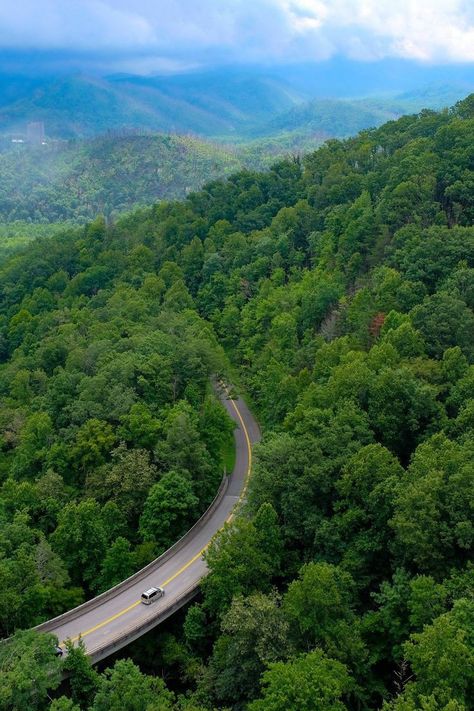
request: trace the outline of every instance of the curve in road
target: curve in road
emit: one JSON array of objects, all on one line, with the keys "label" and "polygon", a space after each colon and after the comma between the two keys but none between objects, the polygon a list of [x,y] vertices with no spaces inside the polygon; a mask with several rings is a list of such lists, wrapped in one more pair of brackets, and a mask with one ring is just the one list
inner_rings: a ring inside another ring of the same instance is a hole
[{"label": "curve in road", "polygon": [[[252,465],[252,446],[260,437],[258,425],[242,398],[230,399],[227,388],[223,387],[218,390],[221,401],[237,427],[234,433],[236,452],[236,459],[233,472],[224,478],[216,498],[207,511],[186,535],[164,554],[127,580],[78,607],[38,626],[37,630],[55,634],[62,645],[67,638],[76,641],[81,637],[84,641],[88,655],[96,662],[108,656],[150,630],[192,599],[197,592],[201,580],[208,571],[203,555],[213,537],[234,515],[236,506],[245,496]],[[140,596],[143,591],[152,586],[159,586],[165,589],[164,597],[148,606],[141,603]]]}]

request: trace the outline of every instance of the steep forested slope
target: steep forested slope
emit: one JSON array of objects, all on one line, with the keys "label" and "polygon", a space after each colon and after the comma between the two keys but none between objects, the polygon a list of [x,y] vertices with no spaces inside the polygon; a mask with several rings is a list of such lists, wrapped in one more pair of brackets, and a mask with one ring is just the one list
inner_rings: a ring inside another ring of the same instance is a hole
[{"label": "steep forested slope", "polygon": [[[204,481],[208,495],[218,478],[217,462],[226,436],[226,421],[205,394],[208,373],[226,364],[212,333],[225,349],[262,422],[265,437],[257,449],[246,514],[224,530],[207,554],[211,572],[203,585],[203,600],[189,609],[183,628],[149,641],[136,658],[148,673],[165,674],[179,701],[129,662],[118,662],[108,675],[96,675],[75,656],[71,697],[81,708],[112,709],[121,689],[134,685],[134,698],[124,708],[292,710],[360,709],[466,711],[474,705],[473,497],[474,471],[474,100],[472,96],[448,112],[406,117],[343,142],[331,141],[303,161],[282,162],[263,175],[246,171],[210,185],[184,202],[166,203],[131,214],[107,229],[102,221],[35,246],[5,264],[0,273],[2,304],[3,533],[1,571],[17,607],[5,592],[0,599],[0,616],[7,631],[60,607],[101,586],[145,558],[153,546],[167,545],[147,529],[145,509],[161,520],[189,521]],[[147,472],[139,497],[131,496],[126,472]],[[71,532],[82,531],[86,559],[79,568]],[[4,695],[17,693],[9,675],[1,682]],[[48,585],[53,575],[61,577],[59,600]],[[19,659],[25,659],[24,638],[17,640]],[[180,441],[179,462],[170,454]],[[72,708],[65,699],[51,708]]]}]

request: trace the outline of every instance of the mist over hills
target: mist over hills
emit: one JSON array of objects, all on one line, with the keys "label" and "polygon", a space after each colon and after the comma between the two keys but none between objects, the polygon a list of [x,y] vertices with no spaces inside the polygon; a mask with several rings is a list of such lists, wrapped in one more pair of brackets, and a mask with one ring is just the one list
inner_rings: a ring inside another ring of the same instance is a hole
[{"label": "mist over hills", "polygon": [[[181,199],[207,182],[244,168],[261,171],[283,157],[312,151],[329,138],[345,138],[408,113],[451,105],[467,93],[469,75],[445,77],[419,88],[405,81],[405,92],[359,98],[341,95],[348,79],[340,71],[331,93],[329,83],[334,74],[330,66],[326,76],[319,65],[303,68],[297,78],[292,68],[268,70],[230,67],[217,70],[166,76],[114,75],[106,78],[81,74],[48,76],[0,75],[0,175],[0,222],[42,223],[64,221],[85,222],[101,212],[109,218],[134,207],[166,199]],[[13,145],[12,136],[24,136],[29,121],[44,121],[48,146]],[[380,86],[370,73],[373,69],[359,70],[353,89]],[[395,70],[387,82],[387,90],[399,85]],[[314,96],[318,86],[329,94]]]},{"label": "mist over hills", "polygon": [[85,137],[101,133],[109,129],[134,128],[177,133],[194,133],[206,136],[240,132],[302,101],[304,97],[281,82],[266,76],[251,76],[244,73],[235,75],[198,75],[171,77],[151,77],[119,76],[106,79],[79,75],[60,77],[37,84],[15,101],[1,106],[0,117],[0,133],[21,131],[26,123],[33,120],[45,121],[48,135],[62,138]]},{"label": "mist over hills", "polygon": [[0,75],[0,134],[22,133],[29,121],[44,121],[48,136],[62,139],[90,137],[111,130],[127,128],[239,140],[270,135],[283,131],[304,130],[326,137],[345,137],[365,128],[378,125],[389,119],[425,108],[437,109],[453,104],[474,89],[474,72],[471,68],[455,71],[415,70],[411,79],[401,78],[401,68],[394,62],[383,80],[374,73],[376,66],[355,64],[342,67],[333,62],[299,67],[282,67],[274,69],[230,67],[165,76],[139,76],[123,74],[106,77],[72,74],[38,76]]},{"label": "mist over hills", "polygon": [[0,152],[0,222],[9,223],[16,221],[43,223],[49,222],[72,221],[82,223],[92,219],[100,212],[109,218],[139,205],[154,203],[160,200],[182,198],[208,181],[229,175],[247,164],[232,151],[204,140],[186,136],[153,135],[147,136],[123,136],[113,135],[32,148],[26,147]]},{"label": "mist over hills", "polygon": [[355,135],[362,130],[377,126],[406,114],[417,113],[423,109],[438,110],[453,105],[464,96],[464,85],[434,84],[391,97],[369,97],[362,99],[345,99],[319,98],[299,103],[288,110],[280,113],[255,131],[256,136],[276,136],[289,133],[318,136],[322,139],[333,138],[343,138]]}]

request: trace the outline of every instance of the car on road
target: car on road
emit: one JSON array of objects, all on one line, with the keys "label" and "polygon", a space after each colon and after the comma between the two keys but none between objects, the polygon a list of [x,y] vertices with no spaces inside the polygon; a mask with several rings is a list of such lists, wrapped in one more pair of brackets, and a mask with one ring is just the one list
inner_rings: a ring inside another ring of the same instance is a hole
[{"label": "car on road", "polygon": [[164,596],[164,589],[161,587],[153,587],[141,593],[141,602],[148,605],[155,601]]}]

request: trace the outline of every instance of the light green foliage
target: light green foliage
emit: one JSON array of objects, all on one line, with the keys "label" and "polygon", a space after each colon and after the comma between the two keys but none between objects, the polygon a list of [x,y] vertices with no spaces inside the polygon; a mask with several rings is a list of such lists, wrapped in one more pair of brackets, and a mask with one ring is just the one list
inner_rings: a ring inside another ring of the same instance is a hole
[{"label": "light green foliage", "polygon": [[354,582],[348,573],[328,563],[309,563],[302,568],[298,579],[291,583],[284,597],[283,606],[292,627],[292,633],[299,649],[321,647],[329,656],[339,659],[350,666],[363,667],[366,655],[366,651],[360,633],[358,621],[352,609]]},{"label": "light green foliage", "polygon": [[337,551],[341,557],[341,565],[351,573],[359,586],[367,585],[373,576],[381,577],[387,570],[386,551],[391,539],[391,532],[386,523],[393,516],[396,491],[404,471],[396,458],[380,444],[373,444],[362,448],[348,460],[336,485],[338,494],[337,507],[333,517],[318,530],[317,539],[322,549],[329,552]]},{"label": "light green foliage", "polygon": [[206,607],[215,614],[226,609],[235,595],[248,594],[257,589],[268,591],[273,577],[278,574],[281,562],[281,539],[275,511],[269,504],[263,504],[252,521],[239,517],[230,525],[226,523],[204,555],[212,573],[202,582],[205,593]]},{"label": "light green foliage", "polygon": [[3,525],[0,537],[0,549],[2,553],[0,560],[0,626],[4,636],[12,634],[16,628],[27,627],[34,624],[44,602],[46,590],[41,583],[41,572],[38,568],[37,553],[35,534],[28,525],[29,521],[26,514],[17,513],[10,524]]},{"label": "light green foliage", "polygon": [[351,680],[344,665],[325,656],[323,652],[316,650],[287,663],[278,662],[270,665],[270,669],[263,674],[263,680],[264,690],[262,699],[252,702],[249,706],[249,711],[280,711],[284,709],[297,709],[301,711],[344,711],[347,707],[340,698],[349,692],[352,685]]},{"label": "light green foliage", "polygon": [[186,642],[193,649],[198,647],[204,643],[207,635],[206,626],[206,615],[200,604],[193,604],[188,610],[183,625],[183,630]]},{"label": "light green foliage", "polygon": [[62,696],[57,699],[54,699],[49,707],[49,711],[80,711],[80,707],[76,704],[69,698],[65,696]]},{"label": "light green foliage", "polygon": [[228,416],[220,403],[218,403],[214,397],[209,397],[205,400],[199,424],[199,429],[208,451],[214,459],[218,459],[222,454],[223,449],[232,438],[234,428],[234,424]]},{"label": "light green foliage", "polygon": [[469,707],[472,703],[474,691],[474,605],[472,600],[462,599],[456,602],[451,611],[435,619],[431,625],[425,627],[422,632],[413,634],[409,642],[405,644],[405,654],[411,665],[416,676],[415,683],[417,694],[428,695],[434,690],[436,696],[444,703],[454,700]]},{"label": "light green foliage", "polygon": [[467,560],[468,552],[472,548],[474,531],[472,521],[474,503],[473,494],[473,483],[474,471],[469,454],[472,446],[468,443],[462,447],[439,433],[419,447],[406,474],[400,484],[393,518],[390,522],[395,534],[393,548],[399,560],[405,563],[410,563],[421,572],[446,574],[452,565]]},{"label": "light green foliage", "polygon": [[[21,220],[83,222],[94,217],[100,211],[105,211],[108,216],[157,200],[182,198],[190,188],[196,189],[208,179],[220,177],[238,169],[243,163],[235,153],[218,144],[213,144],[188,136],[158,135],[113,138],[101,137],[91,140],[26,150],[20,156],[14,151],[2,152],[0,156],[2,193],[6,196],[0,205],[0,216],[4,221]],[[18,225],[18,234],[29,236],[32,232]],[[42,234],[38,228],[32,235]],[[8,239],[17,243],[19,239]]]},{"label": "light green foliage", "polygon": [[86,490],[99,501],[112,501],[116,503],[132,525],[135,524],[143,508],[144,502],[151,487],[158,477],[157,468],[150,463],[150,457],[147,451],[139,449],[128,450],[122,443],[118,448],[111,452],[111,462],[103,467],[94,469],[88,477],[86,483]]},{"label": "light green foliage", "polygon": [[83,424],[76,435],[76,440],[72,448],[71,454],[75,467],[84,471],[104,463],[106,455],[110,452],[115,442],[115,438],[111,426],[107,423],[102,422],[97,419],[92,419]]},{"label": "light green foliage", "polygon": [[22,711],[26,709],[43,709],[47,698],[49,690],[53,690],[59,686],[61,678],[61,665],[59,660],[55,655],[55,648],[56,640],[52,635],[40,634],[33,631],[19,632],[8,642],[0,644],[0,710],[5,711]]},{"label": "light green foliage", "polygon": [[124,537],[118,537],[108,549],[102,564],[100,576],[97,582],[97,590],[101,592],[116,585],[127,578],[135,572],[136,564],[136,558],[134,554],[130,549],[130,543]]},{"label": "light green foliage", "polygon": [[91,499],[87,499],[77,504],[69,503],[58,515],[58,525],[52,536],[53,545],[66,562],[70,574],[73,580],[92,584],[99,572],[101,563],[106,553],[106,531],[102,520],[100,507],[98,503]]},{"label": "light green foliage", "polygon": [[384,704],[383,711],[467,711],[467,707],[455,700],[451,700],[446,703],[438,701],[434,695],[426,696],[418,696],[413,693],[413,688],[410,684],[404,693],[397,697],[393,702]]},{"label": "light green foliage", "polygon": [[65,225],[61,223],[55,224],[54,223],[42,224],[14,220],[13,222],[0,222],[0,262],[27,246],[32,240],[50,236],[65,229]]},{"label": "light green foliage", "polygon": [[161,423],[154,417],[149,407],[141,403],[136,403],[131,408],[129,413],[123,416],[122,421],[122,426],[120,431],[120,435],[125,441],[132,442],[139,446],[152,450],[158,439],[161,429]]},{"label": "light green foliage", "polygon": [[428,354],[440,357],[445,349],[458,345],[471,360],[474,354],[472,347],[472,333],[474,329],[474,316],[471,310],[462,298],[440,292],[427,299],[413,310],[412,316],[415,327],[420,331],[428,346]]},{"label": "light green foliage", "polygon": [[152,677],[142,674],[137,666],[130,660],[125,659],[117,661],[113,668],[106,670],[100,678],[98,690],[90,711],[171,711],[172,707],[173,695],[166,688],[163,681],[158,677]]},{"label": "light green foliage", "polygon": [[260,684],[260,676],[268,663],[287,659],[291,650],[289,638],[289,624],[280,605],[280,598],[273,593],[266,596],[260,593],[256,593],[246,598],[236,596],[221,622],[221,630],[222,634],[216,643],[210,662],[209,674],[213,695],[220,702],[235,703],[239,700],[253,699],[258,695]]},{"label": "light green foliage", "polygon": [[80,706],[76,705],[71,699],[65,696],[62,696],[57,699],[53,700],[49,708],[49,711],[80,711]]},{"label": "light green foliage", "polygon": [[12,472],[16,477],[27,475],[32,478],[38,473],[40,465],[45,461],[47,454],[48,448],[51,443],[52,431],[52,425],[50,417],[47,413],[37,413],[30,416],[26,422],[20,434],[20,441],[16,451],[12,466]]}]

